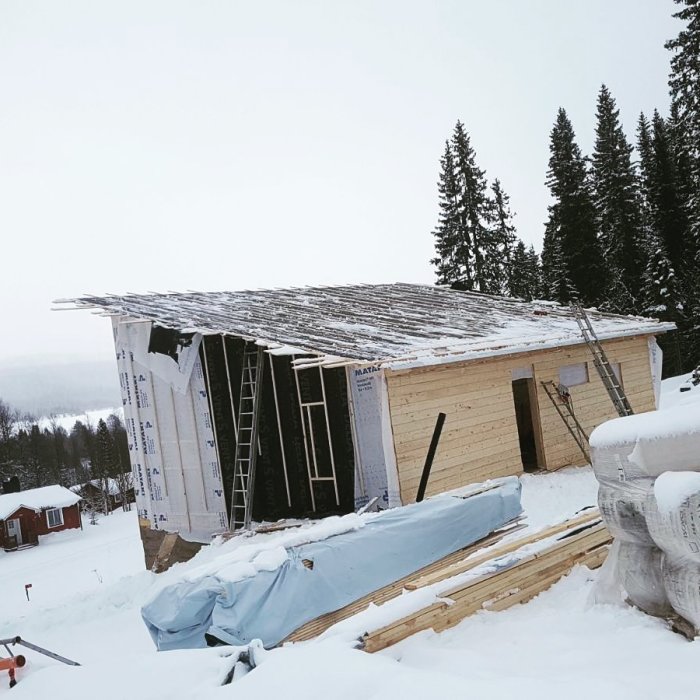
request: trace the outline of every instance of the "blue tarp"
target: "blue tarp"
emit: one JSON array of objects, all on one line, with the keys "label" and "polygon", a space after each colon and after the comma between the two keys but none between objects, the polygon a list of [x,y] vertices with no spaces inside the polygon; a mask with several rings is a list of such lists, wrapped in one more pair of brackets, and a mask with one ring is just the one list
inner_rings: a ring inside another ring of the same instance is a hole
[{"label": "blue tarp", "polygon": [[[182,582],[166,587],[142,609],[142,615],[158,650],[206,647],[204,634],[208,633],[231,645],[246,645],[257,638],[268,648],[276,645],[305,623],[348,604],[486,536],[520,514],[520,482],[513,477],[496,488],[468,498],[445,495],[385,512],[357,530],[288,549],[288,558],[276,571],[260,571],[255,576],[234,582],[221,581],[214,574],[193,582]],[[303,559],[313,562],[312,570],[303,564]]]}]

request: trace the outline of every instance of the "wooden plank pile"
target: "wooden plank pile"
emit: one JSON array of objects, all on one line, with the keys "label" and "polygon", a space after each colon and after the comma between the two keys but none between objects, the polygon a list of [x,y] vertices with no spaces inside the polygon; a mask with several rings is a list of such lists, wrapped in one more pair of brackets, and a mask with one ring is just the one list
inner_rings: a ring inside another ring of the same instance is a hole
[{"label": "wooden plank pile", "polygon": [[366,631],[361,640],[363,649],[368,652],[378,651],[398,642],[415,633],[426,629],[443,630],[453,626],[469,615],[481,610],[503,610],[518,603],[526,602],[548,588],[565,575],[578,563],[594,568],[600,566],[606,557],[611,538],[596,508],[583,514],[533,534],[513,539],[502,545],[496,546],[507,535],[523,527],[516,521],[511,526],[432,564],[341,609],[315,619],[297,630],[284,641],[299,641],[314,638],[335,624],[365,610],[370,604],[381,605],[407,591],[433,586],[440,601],[400,618],[381,628]]}]

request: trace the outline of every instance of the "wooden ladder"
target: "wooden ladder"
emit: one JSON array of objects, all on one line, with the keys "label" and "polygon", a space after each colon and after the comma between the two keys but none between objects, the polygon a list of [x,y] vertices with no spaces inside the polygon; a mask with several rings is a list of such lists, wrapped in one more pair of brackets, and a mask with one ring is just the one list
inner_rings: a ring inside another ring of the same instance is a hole
[{"label": "wooden ladder", "polygon": [[575,414],[570,394],[567,388],[562,385],[556,386],[553,381],[546,382],[542,380],[541,384],[550,400],[587,461],[590,462],[590,458],[587,446],[589,440],[588,436]]},{"label": "wooden ladder", "polygon": [[258,437],[259,420],[264,362],[264,349],[247,342],[244,347],[239,406],[236,423],[237,427],[236,435],[237,439],[231,506],[230,525],[232,530],[243,528],[249,529],[252,516]]},{"label": "wooden ladder", "polygon": [[[333,487],[336,506],[340,505],[339,493],[327,401],[323,371],[319,365],[318,370],[318,391],[316,396],[307,401],[303,400],[300,379],[300,372],[313,373],[315,368],[295,368],[294,372],[301,417],[305,456],[311,501],[312,511],[316,512],[316,501],[315,486],[321,482],[331,482]],[[314,412],[322,412],[325,436],[327,442],[329,465],[319,464],[317,442],[323,440],[323,436],[315,434],[313,417]]]},{"label": "wooden ladder", "polygon": [[584,339],[593,356],[594,364],[609,396],[620,417],[633,415],[633,411],[619,379],[616,376],[586,312],[580,303],[575,303],[573,307],[576,319]]}]

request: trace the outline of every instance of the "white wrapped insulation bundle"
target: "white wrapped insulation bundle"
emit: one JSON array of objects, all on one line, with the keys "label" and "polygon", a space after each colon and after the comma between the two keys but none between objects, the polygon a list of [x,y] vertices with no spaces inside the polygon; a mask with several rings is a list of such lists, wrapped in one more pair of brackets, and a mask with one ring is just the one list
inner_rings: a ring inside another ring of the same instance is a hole
[{"label": "white wrapped insulation bundle", "polygon": [[649,533],[657,545],[674,558],[687,558],[700,564],[700,472],[669,472],[658,477],[649,493],[645,507],[646,517]]},{"label": "white wrapped insulation bundle", "polygon": [[648,614],[661,617],[670,615],[673,611],[666,592],[662,575],[662,551],[654,546],[649,546],[627,542],[621,542],[617,551],[617,573],[619,581],[627,595],[628,601]]},{"label": "white wrapped insulation bundle", "polygon": [[698,629],[700,629],[700,564],[683,558],[678,559],[671,556],[664,556],[662,568],[663,581],[669,601],[675,611]]},{"label": "white wrapped insulation bundle", "polygon": [[696,404],[688,406],[682,405],[663,411],[656,411],[610,420],[595,429],[590,438],[591,454],[594,472],[599,480],[626,481],[642,477],[656,477],[668,471],[700,471],[700,411]]},{"label": "white wrapped insulation bundle", "polygon": [[615,483],[632,481],[647,476],[643,469],[629,459],[635,448],[634,442],[621,445],[607,445],[595,446],[593,439],[594,432],[591,438],[591,460],[594,473],[599,482]]},{"label": "white wrapped insulation bundle", "polygon": [[653,490],[653,479],[638,479],[630,481],[613,483],[607,482],[600,482],[598,494],[598,503],[601,514],[610,532],[615,538],[625,542],[651,546],[655,544],[649,532],[645,515],[645,507],[650,494]]},{"label": "white wrapped insulation bundle", "polygon": [[[617,587],[624,589],[630,602],[650,614],[664,616],[675,612],[700,630],[700,406],[696,403],[665,410],[616,419],[599,426],[593,433],[590,440],[593,469],[600,483],[599,504],[604,520],[616,540],[613,548],[617,554],[609,569]],[[611,580],[604,583],[611,588]]]}]

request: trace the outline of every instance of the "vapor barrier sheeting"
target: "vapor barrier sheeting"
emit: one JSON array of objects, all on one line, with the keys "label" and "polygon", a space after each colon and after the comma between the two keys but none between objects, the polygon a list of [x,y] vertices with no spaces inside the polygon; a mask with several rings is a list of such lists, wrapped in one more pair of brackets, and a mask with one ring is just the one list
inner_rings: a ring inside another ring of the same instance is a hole
[{"label": "vapor barrier sheeting", "polygon": [[195,581],[180,582],[165,588],[142,609],[143,618],[159,650],[204,647],[206,632],[232,645],[245,645],[257,638],[268,648],[278,644],[297,628],[321,615],[341,608],[354,601],[484,537],[521,513],[519,480],[512,478],[492,490],[466,498],[447,495],[388,511],[371,519],[359,529],[287,550],[287,558],[275,571],[260,571],[255,576],[233,582],[210,575]]},{"label": "vapor barrier sheeting", "polygon": [[[135,496],[139,517],[149,521],[152,529],[186,534],[191,539],[209,541],[212,533],[227,529],[228,525],[221,473],[216,449],[208,396],[201,363],[191,344],[178,354],[182,364],[187,365],[186,370],[179,367],[172,357],[160,354],[158,362],[172,365],[173,382],[163,379],[167,374],[161,366],[158,373],[148,367],[155,362],[147,350],[151,324],[114,318],[113,328],[129,451],[135,486]],[[188,379],[183,391],[177,383],[185,381],[185,371]]]}]

